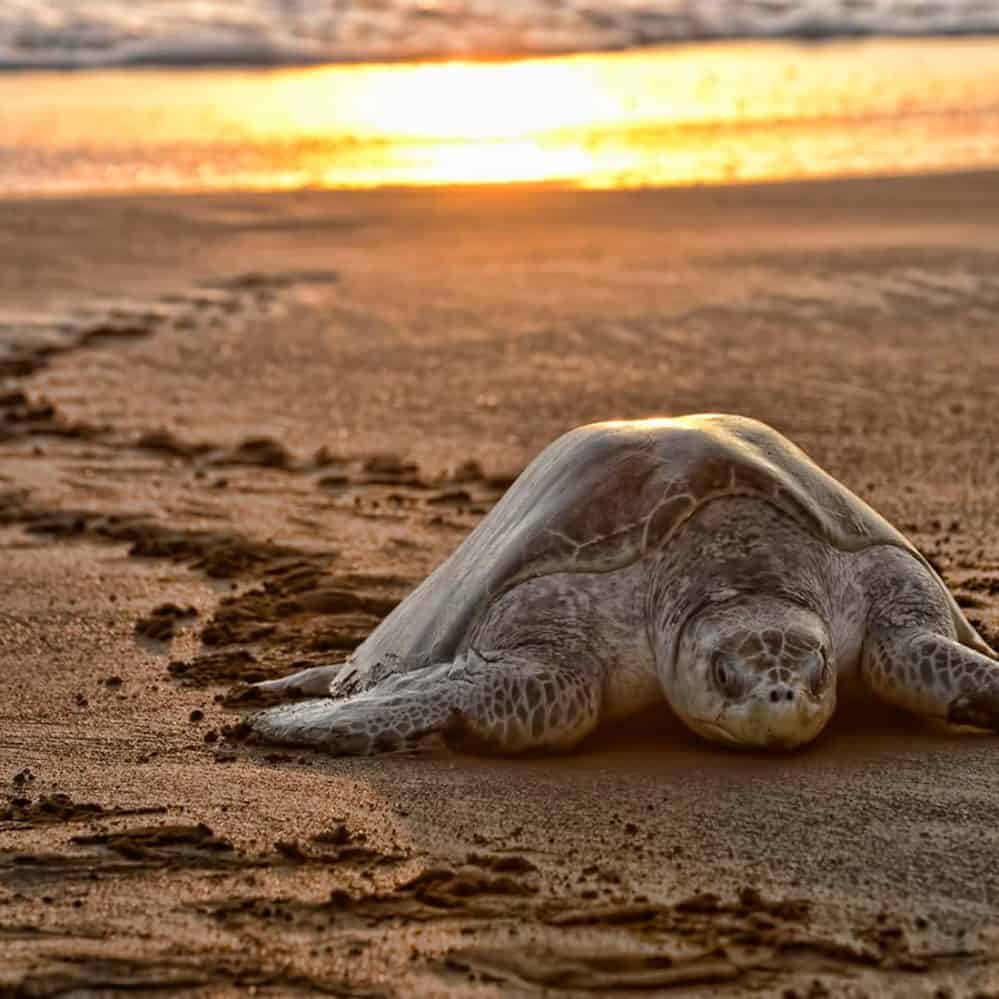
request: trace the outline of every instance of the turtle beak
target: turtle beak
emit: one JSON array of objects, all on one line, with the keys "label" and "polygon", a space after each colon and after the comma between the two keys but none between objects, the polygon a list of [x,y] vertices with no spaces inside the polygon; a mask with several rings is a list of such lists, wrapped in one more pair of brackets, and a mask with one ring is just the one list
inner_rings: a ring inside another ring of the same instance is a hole
[{"label": "turtle beak", "polygon": [[804,684],[781,681],[762,685],[750,697],[746,713],[746,740],[773,749],[792,749],[810,741],[821,731],[832,712],[832,706],[823,698],[814,696]]},{"label": "turtle beak", "polygon": [[821,732],[835,708],[835,688],[819,697],[814,696],[803,684],[783,682],[761,685],[740,703],[730,705],[714,719],[689,719],[688,723],[696,731],[707,738],[741,748],[780,751],[792,750],[810,742]]}]

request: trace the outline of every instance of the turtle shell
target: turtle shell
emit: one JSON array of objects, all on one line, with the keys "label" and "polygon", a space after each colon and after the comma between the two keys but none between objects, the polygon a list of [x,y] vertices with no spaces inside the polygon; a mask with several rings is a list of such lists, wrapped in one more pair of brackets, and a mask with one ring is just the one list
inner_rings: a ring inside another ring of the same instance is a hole
[{"label": "turtle shell", "polygon": [[[388,616],[355,653],[334,684],[333,693],[348,693],[370,685],[385,674],[453,659],[470,628],[494,598],[525,579],[561,572],[607,572],[626,566],[668,542],[686,520],[705,504],[722,497],[758,495],[794,517],[805,529],[845,552],[888,543],[908,550],[937,575],[911,542],[863,501],[816,465],[804,452],[766,424],[739,416],[710,414],[674,418],[596,423],[572,430],[553,442],[527,467],[496,506],[458,549]],[[963,615],[942,581],[961,643],[996,657]]]}]

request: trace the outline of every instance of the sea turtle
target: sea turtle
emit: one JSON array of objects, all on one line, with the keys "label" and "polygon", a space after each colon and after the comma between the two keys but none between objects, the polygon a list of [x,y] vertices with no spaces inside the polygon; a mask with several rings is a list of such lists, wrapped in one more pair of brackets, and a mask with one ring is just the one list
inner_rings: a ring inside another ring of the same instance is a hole
[{"label": "sea turtle", "polygon": [[260,687],[322,697],[278,706],[250,717],[250,728],[267,740],[320,747],[338,754],[367,754],[399,748],[432,731],[494,753],[570,749],[605,719],[621,718],[663,699],[695,733],[744,747],[795,748],[815,738],[835,711],[837,689],[850,682],[885,702],[927,717],[999,731],[999,664],[995,653],[976,633],[931,565],[902,534],[777,431],[755,420],[731,415],[698,416],[598,423],[571,430],[544,449],[458,549],[394,610],[342,666],[317,667]]}]

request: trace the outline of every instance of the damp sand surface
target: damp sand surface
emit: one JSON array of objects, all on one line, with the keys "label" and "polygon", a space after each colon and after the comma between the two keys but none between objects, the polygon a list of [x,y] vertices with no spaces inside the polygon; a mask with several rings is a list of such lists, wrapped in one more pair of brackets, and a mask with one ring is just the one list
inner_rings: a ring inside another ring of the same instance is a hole
[{"label": "damp sand surface", "polygon": [[439,746],[378,759],[344,759],[230,743],[224,731],[256,703],[249,682],[343,657],[480,520],[535,451],[567,428],[590,420],[703,411],[738,411],[772,422],[911,535],[942,571],[968,613],[993,639],[999,631],[999,441],[994,430],[999,376],[999,179],[969,176],[604,194],[527,190],[185,196],[6,202],[0,232],[0,547],[0,994],[53,995],[163,990],[178,994],[497,995],[990,995],[999,987],[998,750],[993,739],[929,731],[900,717],[845,710],[815,746],[792,756],[739,755],[698,742],[661,711],[599,734],[568,758],[507,760],[459,755]]}]

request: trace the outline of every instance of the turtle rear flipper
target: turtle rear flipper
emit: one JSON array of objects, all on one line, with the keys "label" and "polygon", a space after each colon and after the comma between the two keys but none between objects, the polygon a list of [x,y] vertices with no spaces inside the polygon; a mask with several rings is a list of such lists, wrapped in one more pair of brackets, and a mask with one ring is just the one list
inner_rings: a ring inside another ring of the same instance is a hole
[{"label": "turtle rear flipper", "polygon": [[342,667],[338,665],[312,667],[278,679],[259,682],[253,685],[257,689],[271,693],[304,696],[328,696],[333,680]]}]

